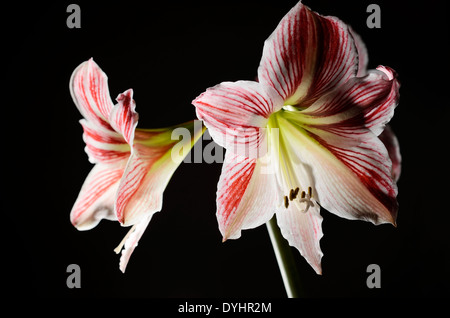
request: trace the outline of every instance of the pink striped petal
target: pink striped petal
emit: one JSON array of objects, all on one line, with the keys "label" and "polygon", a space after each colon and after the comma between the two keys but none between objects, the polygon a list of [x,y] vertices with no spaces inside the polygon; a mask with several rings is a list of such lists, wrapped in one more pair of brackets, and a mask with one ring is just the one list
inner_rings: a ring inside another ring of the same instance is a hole
[{"label": "pink striped petal", "polygon": [[259,82],[268,85],[275,89],[285,101],[285,105],[296,105],[300,103],[305,107],[329,90],[339,86],[358,73],[358,58],[354,41],[346,25],[335,17],[324,17],[314,12],[299,2],[281,21],[276,29],[264,44],[263,54],[258,71]]},{"label": "pink striped petal", "polygon": [[83,138],[86,144],[86,151],[92,163],[107,163],[128,158],[130,150],[130,146],[127,143],[132,145],[134,130],[137,124],[138,115],[135,111],[135,104],[132,98],[132,89],[118,96],[118,103],[115,107],[110,98],[106,74],[100,69],[100,67],[91,59],[78,66],[72,74],[69,85],[71,94],[75,104],[84,118],[81,122],[84,130]]},{"label": "pink striped petal", "polygon": [[392,163],[391,175],[393,180],[397,182],[400,176],[401,172],[401,159],[402,161],[400,150],[399,143],[391,127],[387,125],[384,131],[378,136],[383,143],[387,150]]},{"label": "pink striped petal", "polygon": [[[280,127],[278,137],[275,133],[271,139],[271,149],[273,157],[272,166],[276,174],[278,184],[283,196],[277,205],[277,221],[283,235],[288,241],[290,245],[296,247],[318,274],[321,274],[321,258],[323,254],[321,251],[319,242],[323,234],[321,228],[322,217],[320,215],[320,207],[314,199],[316,195],[314,186],[315,180],[310,166],[304,164],[299,156],[304,149],[298,147],[297,141],[291,138],[292,134],[286,133],[284,127]],[[301,201],[303,191],[308,197],[308,203]],[[312,200],[309,194],[309,189],[311,187]],[[277,123],[280,114],[275,115]],[[312,205],[308,205],[311,201]]]},{"label": "pink striped petal", "polygon": [[73,225],[80,230],[88,230],[96,226],[101,219],[108,219],[112,220],[116,219],[113,208],[115,197],[121,177],[124,171],[127,160],[126,159],[107,164],[96,164],[92,169],[85,181],[70,214],[70,218]]},{"label": "pink striped petal", "polygon": [[[396,199],[397,193],[397,188],[395,183],[392,178],[392,163],[386,149],[381,141],[376,136],[372,140],[363,142],[359,146],[348,149],[329,146],[329,149],[351,172],[357,176],[362,184],[378,202],[372,201],[372,208],[368,204],[366,208],[370,208],[369,213],[359,214],[363,210],[358,208],[357,218],[367,219],[371,221],[375,224],[384,223],[390,223],[394,224],[397,216],[398,204]],[[323,206],[331,211],[345,211],[342,202],[332,197],[336,194],[332,194],[327,197],[328,200],[323,200]]]},{"label": "pink striped petal", "polygon": [[134,132],[137,125],[138,115],[135,111],[136,104],[132,98],[133,92],[131,89],[119,95],[117,99],[118,103],[111,110],[108,122],[111,126],[107,129],[100,127],[95,122],[84,119],[80,121],[84,130],[83,139],[86,144],[86,151],[89,155],[89,159],[92,163],[105,162],[109,162],[122,159],[130,155],[131,145],[133,145],[134,136]]},{"label": "pink striped petal", "polygon": [[[186,148],[190,149],[203,133],[204,129],[196,129],[193,121],[174,127],[162,129],[150,129],[148,130],[136,129],[133,150],[120,183],[116,198],[115,209],[119,222],[126,226],[138,223],[145,217],[161,210],[162,202],[163,192],[173,174],[181,162],[184,157],[177,156],[177,160],[172,159],[172,149],[176,145],[182,148]],[[179,141],[172,139],[172,131],[176,128],[181,128],[186,129],[189,133],[190,138]],[[188,152],[182,154],[186,156]]]},{"label": "pink striped petal", "polygon": [[288,241],[290,245],[298,249],[302,255],[318,274],[322,274],[321,263],[322,253],[319,242],[323,235],[321,224],[323,219],[320,213],[320,206],[313,200],[313,205],[309,207],[306,212],[302,212],[303,208],[297,199],[290,202],[290,203],[287,209],[283,207],[277,211],[277,222],[284,238]]},{"label": "pink striped petal", "polygon": [[360,77],[365,76],[367,73],[368,60],[369,60],[368,56],[368,52],[364,42],[363,41],[359,34],[357,33],[349,26],[349,30],[352,36],[355,43],[356,48],[358,56],[358,69],[357,76]]},{"label": "pink striped petal", "polygon": [[113,103],[110,98],[106,74],[99,67],[92,58],[88,61],[84,62],[77,67],[72,74],[69,87],[74,102],[77,107],[84,118],[102,128],[108,130],[112,130],[108,122],[109,115],[113,107]]},{"label": "pink striped petal", "polygon": [[225,82],[209,89],[194,100],[193,104],[196,108],[197,118],[203,120],[211,135],[215,142],[224,147],[233,151],[234,153],[254,158],[265,155],[266,132],[262,128],[266,126],[269,116],[282,107],[282,101],[275,91],[269,87],[265,87],[257,82],[245,81],[239,81],[237,82]]},{"label": "pink striped petal", "polygon": [[89,157],[89,161],[92,163],[108,163],[129,158],[130,152],[130,146],[125,141],[121,135],[112,130],[107,130],[99,129],[96,125],[89,121],[83,119],[79,121],[83,127],[84,132],[83,135],[83,139],[86,144],[85,150]]},{"label": "pink striped petal", "polygon": [[286,113],[286,117],[300,125],[321,140],[330,145],[347,148],[352,146],[356,146],[361,142],[373,138],[373,133],[379,134],[387,122],[391,119],[398,101],[398,82],[393,78],[389,79],[383,72],[375,70],[360,78],[354,77],[345,84],[318,99],[309,107],[302,111],[293,109]]},{"label": "pink striped petal", "polygon": [[314,196],[321,206],[341,217],[352,219],[361,219],[370,221],[376,224],[388,222],[395,224],[398,205],[396,200],[397,188],[391,177],[391,169],[392,165],[386,149],[380,140],[374,134],[372,139],[368,139],[362,142],[357,146],[346,148],[330,145],[325,142],[320,142],[300,126],[286,119],[280,118],[279,120],[283,128],[280,133],[285,135],[287,139],[293,141],[289,151],[304,164],[310,168],[314,177],[312,185]]},{"label": "pink striped petal", "polygon": [[379,99],[378,103],[364,109],[365,124],[374,134],[379,135],[383,132],[385,126],[393,116],[395,107],[398,105],[400,84],[397,79],[397,75],[395,71],[388,67],[382,66],[378,66],[375,72],[379,72],[380,81],[385,81],[387,88],[384,94],[379,94]]},{"label": "pink striped petal", "polygon": [[133,90],[129,89],[117,97],[118,104],[113,107],[110,114],[109,119],[110,124],[116,131],[120,133],[128,144],[132,145],[134,137],[134,132],[138,122],[138,115],[135,111],[136,104],[133,98]]},{"label": "pink striped petal", "polygon": [[228,239],[236,239],[240,237],[242,229],[254,228],[270,220],[275,211],[276,204],[280,203],[276,181],[273,172],[269,170],[267,165],[262,162],[263,158],[257,159],[252,159],[235,154],[227,150],[218,186],[217,195],[217,216],[219,227],[224,241]]},{"label": "pink striped petal", "polygon": [[[132,227],[129,232],[124,239],[122,253],[120,260],[119,266],[120,270],[124,273],[130,258],[133,252],[151,220],[152,216],[151,214]],[[120,244],[117,250],[120,250],[122,247]]]},{"label": "pink striped petal", "polygon": [[149,213],[153,213],[161,210],[162,204],[162,194],[173,172],[172,170],[167,167],[168,162],[163,162],[167,165],[158,165],[158,168],[151,169],[166,153],[170,151],[172,145],[155,149],[138,149],[142,147],[136,144],[135,149],[139,154],[133,153],[130,157],[130,159],[119,187],[115,204],[116,212],[119,222],[127,226],[139,222],[144,215]]}]

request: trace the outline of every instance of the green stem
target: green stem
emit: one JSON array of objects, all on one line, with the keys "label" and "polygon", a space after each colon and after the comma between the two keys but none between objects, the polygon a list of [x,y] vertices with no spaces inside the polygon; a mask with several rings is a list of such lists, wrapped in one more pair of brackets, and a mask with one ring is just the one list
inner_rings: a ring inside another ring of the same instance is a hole
[{"label": "green stem", "polygon": [[276,220],[276,215],[270,221],[266,223],[277,261],[281,274],[285,288],[288,298],[294,298],[305,297],[305,295],[301,288],[300,277],[293,257],[292,250],[288,243],[284,238],[281,233]]}]

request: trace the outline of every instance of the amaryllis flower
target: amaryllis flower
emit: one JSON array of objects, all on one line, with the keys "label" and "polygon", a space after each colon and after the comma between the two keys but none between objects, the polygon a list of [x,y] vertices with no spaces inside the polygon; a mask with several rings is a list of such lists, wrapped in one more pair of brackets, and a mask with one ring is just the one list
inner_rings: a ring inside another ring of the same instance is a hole
[{"label": "amaryllis flower", "polygon": [[392,159],[396,160],[394,171],[389,152],[379,137],[397,105],[399,85],[394,70],[380,65],[376,70],[366,71],[367,53],[363,42],[348,26],[335,17],[323,17],[299,2],[281,21],[271,36],[266,40],[258,72],[258,82],[250,81],[224,82],[209,89],[193,101],[199,119],[203,120],[214,140],[227,150],[217,193],[217,218],[224,240],[240,238],[242,229],[254,228],[270,220],[275,213],[282,234],[292,246],[296,247],[317,273],[321,273],[321,252],[319,241],[322,236],[320,206],[343,218],[366,220],[375,223],[395,223],[398,205],[396,200],[397,190],[395,179],[399,172],[398,144],[389,130],[383,137],[390,146]]},{"label": "amaryllis flower", "polygon": [[[83,138],[86,144],[86,149],[90,162],[95,164],[84,183],[70,215],[72,224],[79,230],[88,230],[96,226],[101,219],[117,220],[124,226],[133,226],[123,241],[116,250],[117,254],[124,247],[119,268],[124,271],[130,256],[150,221],[154,212],[161,211],[163,192],[172,175],[183,159],[182,155],[172,156],[170,151],[177,142],[179,147],[191,147],[204,131],[194,131],[193,121],[177,126],[160,129],[137,129],[138,115],[135,111],[135,103],[133,99],[133,92],[130,88],[116,98],[117,104],[113,104],[109,94],[106,75],[91,58],[76,68],[70,79],[70,91],[75,104],[84,118],[80,122],[84,130]],[[172,131],[180,126],[190,131],[192,139],[179,141],[171,139]]]}]

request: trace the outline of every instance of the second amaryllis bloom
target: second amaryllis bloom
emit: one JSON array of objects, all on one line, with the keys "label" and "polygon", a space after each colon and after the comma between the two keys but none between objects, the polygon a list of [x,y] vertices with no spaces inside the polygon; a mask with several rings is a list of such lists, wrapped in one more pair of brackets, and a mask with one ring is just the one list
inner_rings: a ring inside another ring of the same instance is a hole
[{"label": "second amaryllis bloom", "polygon": [[319,241],[322,236],[320,206],[341,217],[371,221],[375,224],[395,222],[398,208],[396,180],[400,171],[400,157],[396,138],[389,129],[381,136],[398,103],[399,89],[396,73],[388,67],[380,66],[375,70],[366,71],[367,53],[362,40],[345,24],[335,17],[323,17],[298,2],[281,21],[271,36],[266,40],[258,72],[258,82],[250,81],[224,82],[209,89],[193,101],[199,119],[203,120],[214,140],[227,150],[217,193],[217,216],[220,230],[224,239],[240,237],[242,229],[254,228],[270,220],[275,212],[281,232],[290,244],[298,249],[317,273],[321,273],[321,251]]},{"label": "second amaryllis bloom", "polygon": [[[84,118],[80,122],[84,130],[83,138],[86,144],[86,149],[90,162],[95,164],[85,181],[70,214],[72,224],[79,230],[88,230],[96,226],[101,219],[118,220],[123,226],[133,226],[116,250],[117,254],[124,247],[120,262],[120,268],[123,272],[133,251],[155,212],[161,211],[162,206],[163,192],[173,174],[183,159],[183,155],[172,156],[171,151],[176,143],[178,147],[190,149],[205,129],[194,130],[194,120],[181,125],[159,129],[142,129],[136,128],[138,121],[132,89],[128,90],[118,96],[115,105],[110,98],[106,75],[91,58],[76,68],[70,79],[70,91],[75,104]],[[172,131],[177,128],[183,128],[189,131],[191,138],[179,141],[172,139]]]}]

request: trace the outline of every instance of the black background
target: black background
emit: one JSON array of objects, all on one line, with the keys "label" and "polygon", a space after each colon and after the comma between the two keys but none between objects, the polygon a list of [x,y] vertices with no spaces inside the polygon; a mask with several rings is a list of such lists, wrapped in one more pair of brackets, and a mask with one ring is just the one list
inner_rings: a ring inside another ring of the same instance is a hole
[{"label": "black background", "polygon": [[[265,226],[245,231],[239,240],[222,242],[215,216],[215,195],[222,164],[182,164],[172,178],[164,194],[163,210],[155,215],[134,253],[124,275],[118,269],[119,257],[112,251],[128,231],[115,222],[103,221],[93,230],[79,233],[69,222],[69,213],[85,178],[92,166],[87,160],[82,139],[81,116],[71,100],[68,85],[71,73],[80,63],[92,57],[108,75],[112,98],[129,88],[133,89],[142,128],[164,127],[196,118],[191,101],[207,88],[221,82],[255,78],[264,42],[282,18],[297,1],[269,1],[165,2],[145,5],[132,1],[95,3],[77,2],[81,8],[81,29],[69,29],[66,25],[68,2],[17,4],[2,12],[3,90],[3,132],[2,163],[5,189],[1,193],[2,219],[4,238],[2,256],[4,281],[10,295],[37,297],[285,297],[284,288]],[[305,4],[321,14],[336,16],[349,24],[362,36],[369,50],[369,69],[381,64],[395,68],[402,84],[400,104],[391,123],[399,139],[403,158],[403,169],[399,184],[399,204],[398,227],[344,220],[322,209],[324,236],[321,240],[323,275],[319,277],[294,249],[304,293],[311,297],[448,296],[449,211],[448,204],[448,108],[449,36],[444,1],[343,1],[305,0]],[[381,6],[381,29],[368,29],[366,7],[374,2]],[[366,267],[373,263],[381,266],[381,289],[368,289]],[[68,264],[78,264],[81,268],[81,289],[69,289],[66,285]]]}]

